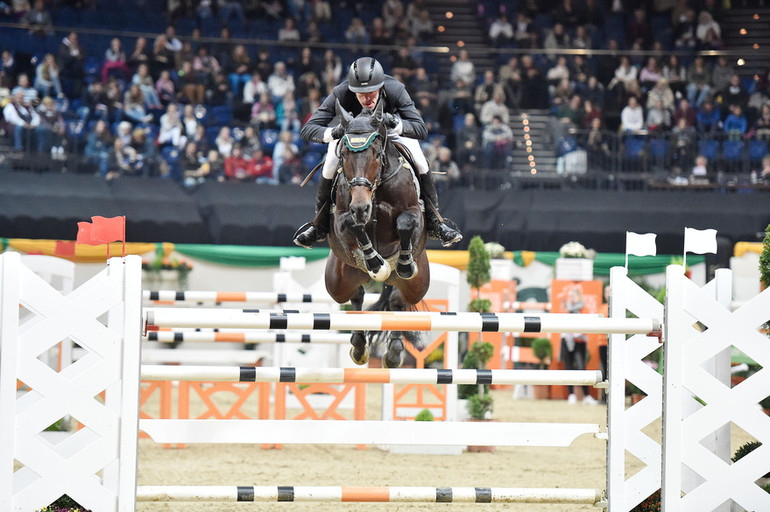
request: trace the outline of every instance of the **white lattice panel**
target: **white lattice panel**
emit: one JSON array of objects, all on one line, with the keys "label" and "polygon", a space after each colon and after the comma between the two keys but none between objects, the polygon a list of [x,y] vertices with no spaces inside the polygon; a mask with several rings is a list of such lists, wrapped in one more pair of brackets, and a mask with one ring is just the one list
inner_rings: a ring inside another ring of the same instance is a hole
[{"label": "white lattice panel", "polygon": [[[608,452],[608,472],[607,493],[609,497],[609,512],[627,512],[660,488],[661,446],[641,431],[653,421],[660,421],[662,406],[662,376],[642,360],[661,346],[657,337],[637,334],[629,337],[623,334],[612,334],[609,343],[609,356],[608,429],[609,433]],[[663,319],[663,305],[628,278],[626,268],[614,266],[611,270],[611,281],[610,318],[625,318],[629,312],[640,318]],[[625,403],[625,380],[629,380],[648,395],[626,410]],[[627,452],[644,463],[644,468],[627,479],[625,473],[626,456]]]},{"label": "white lattice panel", "polygon": [[[2,352],[0,375],[0,409],[4,412],[0,431],[0,511],[31,511],[45,507],[64,493],[91,510],[133,510],[133,497],[119,503],[118,494],[132,495],[136,477],[135,466],[138,389],[138,353],[141,319],[140,258],[112,259],[108,268],[69,294],[64,295],[20,263],[19,254],[7,253],[0,257],[0,283],[2,291],[2,329],[0,333]],[[69,338],[86,350],[86,356],[57,373],[37,358],[64,338]],[[64,416],[71,416],[86,426],[57,444],[44,440],[39,433]],[[16,379],[30,388],[17,396]],[[106,391],[106,403],[100,403],[97,395]],[[135,354],[123,353],[126,345],[133,346]],[[22,467],[13,472],[14,461]]]},{"label": "white lattice panel", "polygon": [[[670,267],[667,273],[667,337],[664,430],[664,479],[663,510],[667,512],[705,512],[722,509],[729,500],[750,511],[770,511],[770,495],[753,482],[770,470],[770,419],[756,404],[770,393],[770,340],[757,329],[770,318],[770,292],[765,291],[733,312],[684,277],[681,267]],[[729,349],[735,346],[762,366],[761,370],[732,389],[708,372],[714,360]],[[708,439],[732,422],[764,445],[734,464],[710,450]],[[689,472],[695,473],[697,482],[694,486],[684,483]],[[705,402],[705,406],[694,401],[694,396]]]}]

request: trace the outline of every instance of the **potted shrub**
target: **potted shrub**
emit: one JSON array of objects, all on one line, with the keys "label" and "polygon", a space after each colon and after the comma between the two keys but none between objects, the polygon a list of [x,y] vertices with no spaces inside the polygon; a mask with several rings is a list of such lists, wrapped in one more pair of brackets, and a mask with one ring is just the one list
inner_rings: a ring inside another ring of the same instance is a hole
[{"label": "potted shrub", "polygon": [[434,421],[434,416],[430,410],[426,408],[424,409],[423,409],[415,416],[414,421]]},{"label": "potted shrub", "polygon": [[[491,415],[493,407],[493,399],[489,391],[489,385],[481,385],[462,385],[458,386],[458,396],[467,399],[467,410],[470,417],[469,421],[491,421]],[[494,352],[494,348],[492,344],[487,342],[478,342],[471,346],[466,355],[463,361],[463,368],[467,368],[486,369],[486,364],[491,358]],[[494,451],[495,446],[480,446],[468,445],[468,452],[489,452]]]},{"label": "potted shrub", "polygon": [[490,258],[481,236],[474,236],[469,245],[469,259],[466,278],[468,283],[475,292],[475,298],[472,299],[468,307],[469,311],[482,312],[489,312],[491,307],[491,302],[487,299],[480,298],[480,288],[491,280],[490,267]]},{"label": "potted shrub", "polygon": [[[747,455],[762,445],[762,443],[758,441],[750,441],[740,446],[735,452],[731,460],[734,463]],[[757,482],[765,491],[770,492],[770,471],[760,478]]]},{"label": "potted shrub", "polygon": [[[550,338],[536,338],[532,340],[532,350],[533,354],[539,361],[537,368],[541,370],[547,370],[550,365],[552,356],[552,346]],[[535,399],[550,399],[550,386],[546,385],[533,385],[533,395]]]},{"label": "potted shrub", "polygon": [[763,249],[759,259],[760,285],[760,289],[763,290],[770,286],[770,225],[767,225],[765,232],[765,236],[762,243],[763,245]]}]

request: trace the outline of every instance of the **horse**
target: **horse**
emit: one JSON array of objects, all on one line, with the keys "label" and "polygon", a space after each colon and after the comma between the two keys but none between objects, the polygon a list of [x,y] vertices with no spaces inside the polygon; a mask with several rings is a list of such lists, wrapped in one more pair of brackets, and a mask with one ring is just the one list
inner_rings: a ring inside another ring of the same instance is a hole
[{"label": "horse", "polygon": [[[331,251],[325,270],[325,285],[330,296],[340,304],[350,301],[354,310],[362,311],[365,285],[373,280],[384,284],[379,301],[368,309],[398,311],[411,308],[422,300],[429,288],[430,274],[425,247],[427,236],[425,221],[419,201],[418,182],[405,158],[400,154],[394,142],[389,139],[387,127],[383,123],[383,106],[380,101],[373,110],[365,109],[354,118],[337,100],[336,111],[345,132],[337,147],[340,159],[340,166],[333,189],[333,205],[328,238]],[[402,366],[404,358],[403,336],[414,340],[413,333],[391,332],[382,362],[384,367],[393,368]],[[366,332],[354,331],[351,337],[351,357],[356,364],[365,364],[370,356]]]}]

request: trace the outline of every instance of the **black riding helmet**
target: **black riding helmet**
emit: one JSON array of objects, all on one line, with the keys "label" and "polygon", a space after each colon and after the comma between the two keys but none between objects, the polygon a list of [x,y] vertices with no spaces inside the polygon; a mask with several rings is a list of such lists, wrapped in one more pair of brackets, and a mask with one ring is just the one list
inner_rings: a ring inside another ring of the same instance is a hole
[{"label": "black riding helmet", "polygon": [[385,79],[384,71],[380,63],[375,59],[371,57],[363,57],[356,60],[350,67],[348,75],[349,89],[355,93],[367,93],[375,91],[379,89],[383,86]]}]

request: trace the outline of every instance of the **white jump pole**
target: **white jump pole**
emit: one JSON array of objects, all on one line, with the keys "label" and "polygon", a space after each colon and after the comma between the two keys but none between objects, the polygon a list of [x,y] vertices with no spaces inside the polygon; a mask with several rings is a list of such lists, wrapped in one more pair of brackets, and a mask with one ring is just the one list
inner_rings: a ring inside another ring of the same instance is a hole
[{"label": "white jump pole", "polygon": [[[143,290],[143,300],[166,302],[193,302],[224,303],[228,302],[237,303],[257,303],[261,304],[276,303],[322,303],[337,304],[328,294],[318,293],[314,294],[304,293],[249,292],[186,291],[161,290],[155,291]],[[365,294],[365,302],[374,302],[379,298],[379,294]]]},{"label": "white jump pole", "polygon": [[556,489],[544,488],[457,487],[368,487],[346,486],[140,486],[137,491],[137,501],[144,502],[337,502],[383,503],[404,502],[443,503],[525,503],[576,504],[598,504],[603,498],[602,491],[595,489],[560,488]]},{"label": "white jump pole", "polygon": [[245,382],[349,383],[400,384],[472,384],[517,385],[521,384],[544,385],[587,385],[596,386],[602,383],[602,373],[598,370],[518,370],[434,369],[314,368],[283,367],[221,366],[187,366],[143,365],[141,371],[141,379],[145,381],[192,381]]},{"label": "white jump pole", "polygon": [[231,331],[227,332],[219,331],[186,331],[179,329],[174,329],[170,331],[149,331],[146,336],[147,341],[152,341],[169,343],[178,342],[225,342],[248,343],[313,343],[336,344],[350,344],[350,334],[339,334],[326,332],[304,333],[300,332],[290,333],[271,333],[260,331]]},{"label": "white jump pole", "polygon": [[386,313],[370,312],[299,313],[291,312],[275,313],[259,311],[176,308],[150,310],[146,312],[146,325],[149,330],[164,327],[213,327],[259,329],[330,330],[415,331],[502,332],[557,333],[613,333],[644,334],[660,330],[660,320],[648,318],[605,318],[599,315],[549,314],[532,315],[513,313],[480,314],[467,312],[455,313],[411,312]]}]

